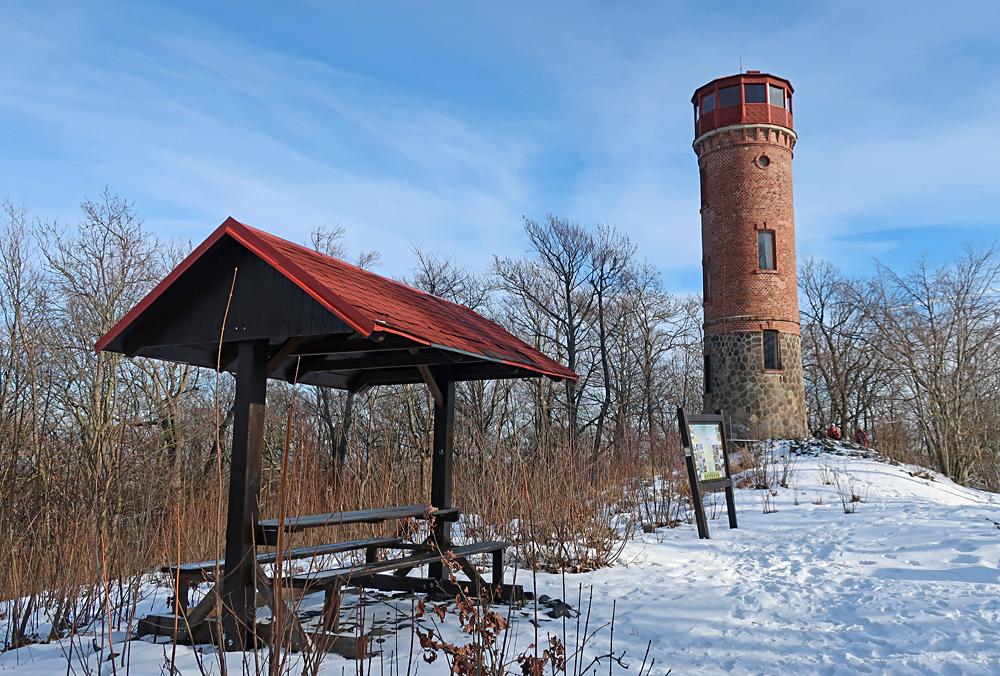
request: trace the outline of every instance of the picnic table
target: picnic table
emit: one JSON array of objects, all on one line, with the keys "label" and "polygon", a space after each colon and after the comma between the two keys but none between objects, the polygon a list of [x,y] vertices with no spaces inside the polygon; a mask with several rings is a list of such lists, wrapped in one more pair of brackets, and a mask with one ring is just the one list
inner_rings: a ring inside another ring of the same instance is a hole
[{"label": "picnic table", "polygon": [[[408,542],[400,537],[376,537],[310,546],[287,548],[254,554],[254,570],[258,599],[286,621],[293,649],[300,649],[311,639],[279,589],[292,588],[304,594],[324,591],[324,602],[319,634],[334,640],[345,638],[334,636],[338,630],[341,592],[346,587],[447,594],[463,593],[492,600],[521,601],[525,596],[522,586],[503,583],[503,554],[509,543],[499,541],[474,543],[456,547],[449,542]],[[222,592],[222,560],[207,560],[201,562],[166,565],[160,569],[174,581],[179,617],[172,615],[149,616],[139,623],[139,634],[172,635],[177,624],[177,640],[211,641],[216,630],[209,618]],[[256,545],[276,548],[280,534],[295,534],[311,529],[360,524],[374,524],[412,518],[430,522],[459,520],[461,513],[456,507],[438,509],[421,504],[392,507],[259,520],[255,527]],[[321,564],[304,572],[293,572],[275,569],[269,575],[263,567],[269,564],[307,559]],[[320,557],[365,550],[365,562],[353,565],[329,565]],[[484,554],[492,555],[492,572],[488,583],[468,558]],[[189,590],[207,581],[213,585],[196,606],[191,608],[188,599]],[[409,576],[409,572],[424,565],[437,566],[449,574],[443,575],[432,570],[428,577]],[[451,573],[452,565],[461,570],[469,580],[460,580]],[[382,558],[381,553],[396,549],[402,554],[394,558]]]},{"label": "picnic table", "polygon": [[390,520],[411,518],[429,520],[457,521],[461,512],[456,508],[436,509],[423,504],[410,505],[313,515],[287,517],[279,523],[279,519],[269,519],[258,521],[256,529],[256,542],[260,545],[276,546],[279,530],[288,533],[297,533],[308,529],[342,525],[383,523]]}]

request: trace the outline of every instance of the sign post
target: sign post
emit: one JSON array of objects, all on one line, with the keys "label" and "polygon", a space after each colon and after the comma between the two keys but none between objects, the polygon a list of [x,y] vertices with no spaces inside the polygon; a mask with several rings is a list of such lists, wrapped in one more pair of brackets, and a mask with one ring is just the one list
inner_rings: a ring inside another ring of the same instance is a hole
[{"label": "sign post", "polygon": [[710,538],[702,497],[703,492],[725,490],[730,529],[737,528],[734,490],[729,461],[728,448],[723,416],[718,414],[687,415],[683,408],[677,408],[678,423],[682,446],[684,450],[699,536],[702,540]]}]

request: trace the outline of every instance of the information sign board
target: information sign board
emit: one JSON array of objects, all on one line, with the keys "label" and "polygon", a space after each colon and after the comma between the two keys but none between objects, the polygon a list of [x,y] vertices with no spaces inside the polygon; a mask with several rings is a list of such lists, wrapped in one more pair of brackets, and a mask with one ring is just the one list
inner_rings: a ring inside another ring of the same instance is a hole
[{"label": "information sign board", "polygon": [[678,410],[678,422],[682,445],[685,450],[685,456],[699,537],[709,539],[708,524],[702,500],[702,491],[724,490],[725,494],[730,528],[737,528],[734,490],[729,468],[724,420],[722,413],[712,414],[688,415],[682,408]]},{"label": "information sign board", "polygon": [[705,482],[727,477],[725,457],[725,448],[723,438],[722,421],[718,422],[691,422],[688,426],[692,453],[694,458],[699,481]]}]

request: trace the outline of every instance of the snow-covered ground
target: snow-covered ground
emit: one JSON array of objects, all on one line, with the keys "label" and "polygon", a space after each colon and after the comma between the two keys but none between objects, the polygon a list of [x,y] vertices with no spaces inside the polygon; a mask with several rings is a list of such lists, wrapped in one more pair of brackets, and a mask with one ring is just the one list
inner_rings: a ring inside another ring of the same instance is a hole
[{"label": "snow-covered ground", "polygon": [[[537,593],[564,597],[575,607],[578,586],[593,590],[591,630],[610,620],[615,602],[614,653],[627,652],[615,674],[638,674],[648,644],[654,673],[846,674],[869,673],[997,674],[1000,664],[1000,496],[960,487],[937,475],[916,472],[916,468],[826,454],[798,459],[789,486],[770,498],[773,512],[765,514],[762,491],[737,490],[740,529],[729,531],[720,499],[718,518],[710,522],[712,541],[699,540],[692,525],[637,536],[627,547],[618,566],[575,576],[537,575]],[[36,674],[113,673],[109,662],[100,662],[102,640],[89,637],[71,643],[66,640],[0,654],[0,669]],[[130,674],[166,673],[171,647],[136,640],[127,644]],[[364,670],[369,673],[408,673],[409,633],[385,636],[384,654]],[[516,640],[511,656],[524,651],[535,636],[530,612],[514,613]],[[856,513],[845,514],[834,485],[826,485],[834,471],[866,501],[855,504]],[[180,673],[199,674],[194,648],[179,646],[176,658]],[[323,674],[355,673],[355,663],[330,654],[323,662]],[[411,656],[418,674],[444,674],[449,669],[443,656],[431,665],[422,662],[418,648]],[[610,627],[603,628],[587,646],[587,659],[609,652]],[[230,674],[254,662],[245,654],[227,655]],[[543,620],[538,632],[563,635],[563,619]],[[450,614],[443,624],[445,637],[457,638],[457,619]],[[216,654],[201,653],[204,669],[219,674]],[[367,609],[369,620],[394,611],[384,604]],[[163,591],[142,609],[165,604]],[[531,586],[530,575],[521,570],[518,582]],[[566,620],[571,645],[576,619]],[[410,601],[400,602],[399,613],[409,614]],[[119,652],[125,635],[115,635]],[[598,672],[609,668],[605,659]]]}]

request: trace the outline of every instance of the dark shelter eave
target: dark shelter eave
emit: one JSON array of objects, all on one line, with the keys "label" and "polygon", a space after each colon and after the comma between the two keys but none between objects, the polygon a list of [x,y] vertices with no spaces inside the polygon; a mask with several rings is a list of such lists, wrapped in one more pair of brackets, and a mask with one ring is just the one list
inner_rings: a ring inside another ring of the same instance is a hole
[{"label": "dark shelter eave", "polygon": [[[441,346],[425,346],[395,335],[380,341],[351,334],[337,334],[332,336],[296,337],[268,345],[268,378],[289,382],[345,390],[358,391],[381,385],[416,384],[427,382],[422,367],[448,372],[453,380],[462,381],[541,377],[540,373],[513,363],[473,355]],[[213,344],[145,346],[129,356],[138,356],[234,373],[236,369],[238,342],[223,342],[220,356],[218,346]],[[553,380],[561,380],[552,376],[546,376]]]}]

